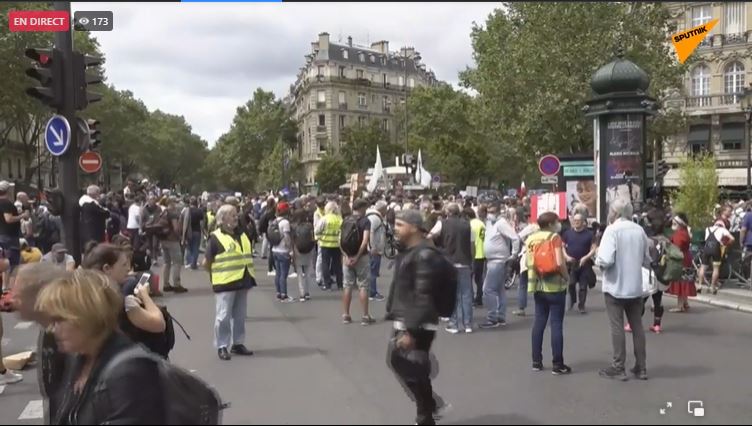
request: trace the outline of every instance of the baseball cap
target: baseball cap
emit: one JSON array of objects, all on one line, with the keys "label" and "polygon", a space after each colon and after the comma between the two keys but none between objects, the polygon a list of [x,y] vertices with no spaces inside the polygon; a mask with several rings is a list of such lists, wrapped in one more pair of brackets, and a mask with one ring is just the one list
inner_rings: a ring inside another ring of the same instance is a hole
[{"label": "baseball cap", "polygon": [[282,202],[277,205],[277,213],[283,214],[288,212],[289,210],[289,204],[285,202]]},{"label": "baseball cap", "polygon": [[0,182],[0,192],[6,192],[10,190],[10,182],[3,180],[1,181]]},{"label": "baseball cap", "polygon": [[68,250],[66,248],[64,244],[60,243],[57,243],[52,246],[51,252],[55,253],[59,253],[63,252],[67,253]]},{"label": "baseball cap", "polygon": [[423,217],[419,210],[409,209],[407,210],[402,210],[396,213],[396,220],[398,220],[417,227],[420,230],[425,232],[424,223]]}]

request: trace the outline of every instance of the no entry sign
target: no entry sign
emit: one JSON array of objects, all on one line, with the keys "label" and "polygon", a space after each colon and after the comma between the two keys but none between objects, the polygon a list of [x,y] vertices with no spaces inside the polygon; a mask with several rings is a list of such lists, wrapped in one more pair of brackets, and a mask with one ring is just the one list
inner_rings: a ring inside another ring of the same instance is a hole
[{"label": "no entry sign", "polygon": [[93,174],[99,172],[102,166],[102,158],[99,153],[92,151],[88,151],[80,155],[79,161],[79,165],[82,171],[89,174]]}]

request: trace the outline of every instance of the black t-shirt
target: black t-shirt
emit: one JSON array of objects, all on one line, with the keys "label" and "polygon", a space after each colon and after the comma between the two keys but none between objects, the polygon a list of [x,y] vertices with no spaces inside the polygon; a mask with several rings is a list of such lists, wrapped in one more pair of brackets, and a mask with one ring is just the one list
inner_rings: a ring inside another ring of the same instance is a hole
[{"label": "black t-shirt", "polygon": [[190,227],[192,232],[201,232],[201,222],[204,218],[205,214],[203,210],[197,207],[191,207],[189,211],[190,221]]},{"label": "black t-shirt", "polygon": [[365,230],[370,232],[371,227],[371,223],[367,216],[362,217],[358,218],[357,225],[359,236],[360,241],[362,242],[364,235]]},{"label": "black t-shirt", "polygon": [[7,213],[17,217],[18,211],[13,202],[3,198],[0,202],[0,236],[3,236],[18,239],[21,235],[21,231],[20,222],[8,224],[5,220],[5,214]]}]

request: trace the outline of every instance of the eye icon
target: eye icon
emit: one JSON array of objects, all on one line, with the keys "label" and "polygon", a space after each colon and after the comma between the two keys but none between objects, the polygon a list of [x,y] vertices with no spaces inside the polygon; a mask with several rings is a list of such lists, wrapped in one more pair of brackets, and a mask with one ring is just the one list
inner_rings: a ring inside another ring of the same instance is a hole
[{"label": "eye icon", "polygon": [[86,25],[90,23],[90,22],[89,18],[85,17],[81,17],[78,22],[82,25]]}]

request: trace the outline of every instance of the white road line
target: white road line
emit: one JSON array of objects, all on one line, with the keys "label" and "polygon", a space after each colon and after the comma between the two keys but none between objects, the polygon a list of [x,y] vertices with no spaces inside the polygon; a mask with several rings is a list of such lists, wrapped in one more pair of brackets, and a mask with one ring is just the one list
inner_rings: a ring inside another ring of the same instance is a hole
[{"label": "white road line", "polygon": [[18,420],[25,420],[38,419],[43,418],[43,400],[32,400],[27,404],[25,408],[21,414],[18,418]]},{"label": "white road line", "polygon": [[25,330],[30,328],[33,324],[33,322],[20,322],[16,324],[14,328],[18,330]]},{"label": "white road line", "polygon": [[3,394],[6,387],[7,386],[3,385],[1,386],[0,387],[0,395],[2,395]]}]

